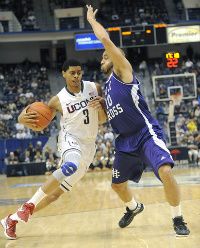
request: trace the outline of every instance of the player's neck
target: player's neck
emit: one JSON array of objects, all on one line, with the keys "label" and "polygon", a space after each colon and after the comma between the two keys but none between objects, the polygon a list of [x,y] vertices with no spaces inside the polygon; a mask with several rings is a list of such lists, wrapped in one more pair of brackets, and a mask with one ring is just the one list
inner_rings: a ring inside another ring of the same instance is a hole
[{"label": "player's neck", "polygon": [[79,93],[81,90],[81,86],[75,87],[66,86],[67,90],[72,93]]},{"label": "player's neck", "polygon": [[79,86],[75,87],[69,86],[71,85],[66,85],[65,87],[68,92],[73,95],[74,95],[83,91],[83,82],[81,82],[81,84]]},{"label": "player's neck", "polygon": [[113,71],[114,70],[110,70],[110,71],[106,73],[107,78],[109,78]]}]

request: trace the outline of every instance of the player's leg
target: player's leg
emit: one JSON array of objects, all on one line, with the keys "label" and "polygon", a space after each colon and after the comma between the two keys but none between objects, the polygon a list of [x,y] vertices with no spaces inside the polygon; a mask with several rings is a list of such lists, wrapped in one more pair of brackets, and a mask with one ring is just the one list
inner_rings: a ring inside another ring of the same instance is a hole
[{"label": "player's leg", "polygon": [[43,200],[39,202],[34,209],[34,213],[44,208],[52,203],[58,199],[64,192],[59,186],[57,189],[52,192],[52,194],[48,195],[42,199]]},{"label": "player's leg", "polygon": [[166,164],[168,163],[160,165],[162,166],[158,168],[158,174],[163,184],[166,198],[168,202],[171,206],[175,207],[180,205],[180,190],[178,185],[172,172],[171,164]]},{"label": "player's leg", "polygon": [[126,207],[126,212],[119,222],[119,227],[123,228],[129,225],[132,221],[136,215],[143,211],[144,207],[145,206],[141,203],[136,202],[132,192],[128,186],[128,180],[131,180],[137,182],[140,180],[143,170],[143,166],[141,165],[136,157],[129,154],[120,152],[116,152],[112,172],[112,189],[117,193],[119,197],[124,203]]},{"label": "player's leg", "polygon": [[185,222],[184,221],[182,214],[180,203],[181,196],[180,195],[180,189],[178,185],[172,172],[172,169],[170,164],[164,164],[159,168],[158,173],[160,178],[163,184],[166,198],[171,207],[172,216],[174,229],[176,233],[177,236],[188,236],[190,232]]},{"label": "player's leg", "polygon": [[60,168],[55,171],[48,179],[44,185],[38,189],[31,199],[21,206],[14,214],[10,215],[0,221],[4,229],[4,233],[6,237],[12,239],[16,239],[16,234],[15,232],[16,228],[16,224],[20,221],[27,222],[29,218],[33,213],[35,206],[44,198],[48,195],[50,195],[53,191],[59,187],[66,177],[69,177],[74,174],[77,170],[80,164],[81,156],[81,151],[78,142],[71,137],[69,137],[70,141],[65,139],[70,142],[66,142],[67,146],[63,154],[62,159],[63,162]]},{"label": "player's leg", "polygon": [[165,144],[162,140],[154,137],[146,141],[143,146],[140,152],[140,155],[144,162],[152,167],[154,172],[158,179],[162,181],[166,198],[171,207],[173,221],[174,225],[174,229],[177,235],[183,236],[187,236],[189,234],[189,230],[184,222],[181,211],[180,202],[180,190],[178,185],[172,172],[172,168],[174,164],[174,162],[170,154],[170,153]]},{"label": "player's leg", "polygon": [[[93,142],[91,145],[87,145],[81,144],[81,151],[83,155],[82,156],[80,162],[80,164],[76,172],[72,175],[64,179],[60,185],[56,190],[54,190],[52,194],[48,195],[40,202],[39,203],[34,210],[34,212],[36,212],[44,208],[50,204],[58,199],[64,192],[68,192],[72,190],[73,186],[79,181],[80,181],[82,177],[86,174],[88,168],[88,164],[89,166],[93,160],[93,159],[95,152],[95,147]],[[74,159],[69,157],[71,156],[74,156],[74,153],[69,153],[68,156],[68,160],[72,161]],[[63,163],[61,160],[59,164],[62,165]]]},{"label": "player's leg", "polygon": [[81,157],[81,153],[80,150],[79,150],[72,149],[67,151],[63,154],[62,159],[63,162],[60,168],[53,172],[53,173],[42,186],[38,190],[29,201],[22,206],[15,214],[10,217],[11,219],[20,221],[27,222],[35,207],[41,200],[47,196],[51,195],[55,189],[57,189],[67,176],[68,177],[69,177],[74,174],[77,170],[80,164]]},{"label": "player's leg", "polygon": [[[63,165],[51,175],[43,186],[37,190],[37,191],[30,200],[25,203],[13,214],[8,216],[1,220],[1,223],[4,229],[4,233],[7,238],[12,239],[16,239],[16,225],[18,221],[27,222],[30,217],[30,215],[32,215],[35,208],[44,198],[50,196],[53,192],[56,188],[57,189],[67,176],[73,175],[77,170],[78,166],[78,161],[76,164],[73,162],[68,163],[65,159],[62,161],[65,161]],[[74,156],[74,152],[73,151],[73,156],[70,157],[81,157],[81,155],[77,156]],[[70,153],[70,152],[65,156],[68,157]],[[42,204],[46,204],[48,202],[46,202]]]}]

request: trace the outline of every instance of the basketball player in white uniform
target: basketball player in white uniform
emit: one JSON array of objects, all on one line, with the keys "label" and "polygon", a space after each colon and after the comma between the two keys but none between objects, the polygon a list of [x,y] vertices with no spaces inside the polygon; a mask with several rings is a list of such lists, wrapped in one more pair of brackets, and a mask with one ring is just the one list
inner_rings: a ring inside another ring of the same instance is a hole
[{"label": "basketball player in white uniform", "polygon": [[[27,222],[32,213],[46,206],[57,199],[63,192],[71,190],[75,183],[79,181],[85,174],[89,166],[92,162],[95,154],[95,142],[98,130],[98,124],[104,123],[108,119],[100,100],[96,104],[96,108],[89,107],[88,103],[94,99],[101,99],[102,92],[100,86],[92,82],[82,80],[82,71],[80,63],[76,61],[69,61],[64,63],[62,70],[62,74],[66,81],[66,86],[55,96],[51,98],[48,104],[53,112],[53,117],[58,111],[62,115],[60,123],[61,129],[59,136],[59,147],[61,154],[60,168],[53,172],[44,185],[38,189],[31,199],[24,204],[13,214],[8,216],[1,220],[5,236],[9,239],[16,239],[16,225],[18,221]],[[37,131],[41,130],[37,125],[37,112],[26,113],[26,107],[20,115],[18,119],[20,123],[33,130]]]}]

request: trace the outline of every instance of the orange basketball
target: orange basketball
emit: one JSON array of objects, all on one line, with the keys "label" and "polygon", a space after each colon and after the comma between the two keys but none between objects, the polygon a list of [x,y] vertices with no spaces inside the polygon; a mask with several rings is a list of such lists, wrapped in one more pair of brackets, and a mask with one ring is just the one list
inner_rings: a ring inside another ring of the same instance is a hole
[{"label": "orange basketball", "polygon": [[52,119],[52,111],[49,107],[49,106],[42,102],[35,102],[31,104],[27,110],[27,112],[31,112],[34,111],[38,113],[39,117],[37,118],[38,122],[37,121],[38,128],[42,130],[43,129],[47,127],[50,123]]}]

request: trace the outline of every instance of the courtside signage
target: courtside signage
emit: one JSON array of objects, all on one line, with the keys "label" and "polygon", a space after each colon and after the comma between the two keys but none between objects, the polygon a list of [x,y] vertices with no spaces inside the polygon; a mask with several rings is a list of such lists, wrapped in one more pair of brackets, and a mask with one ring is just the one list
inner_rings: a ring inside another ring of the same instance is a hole
[{"label": "courtside signage", "polygon": [[192,26],[187,26],[171,27],[167,27],[167,35],[168,43],[178,43],[195,42],[200,42],[200,26],[198,25],[194,25]]},{"label": "courtside signage", "polygon": [[103,45],[97,38],[94,33],[84,33],[80,34],[75,34],[75,49],[76,51],[85,50],[102,49],[104,49]]}]

